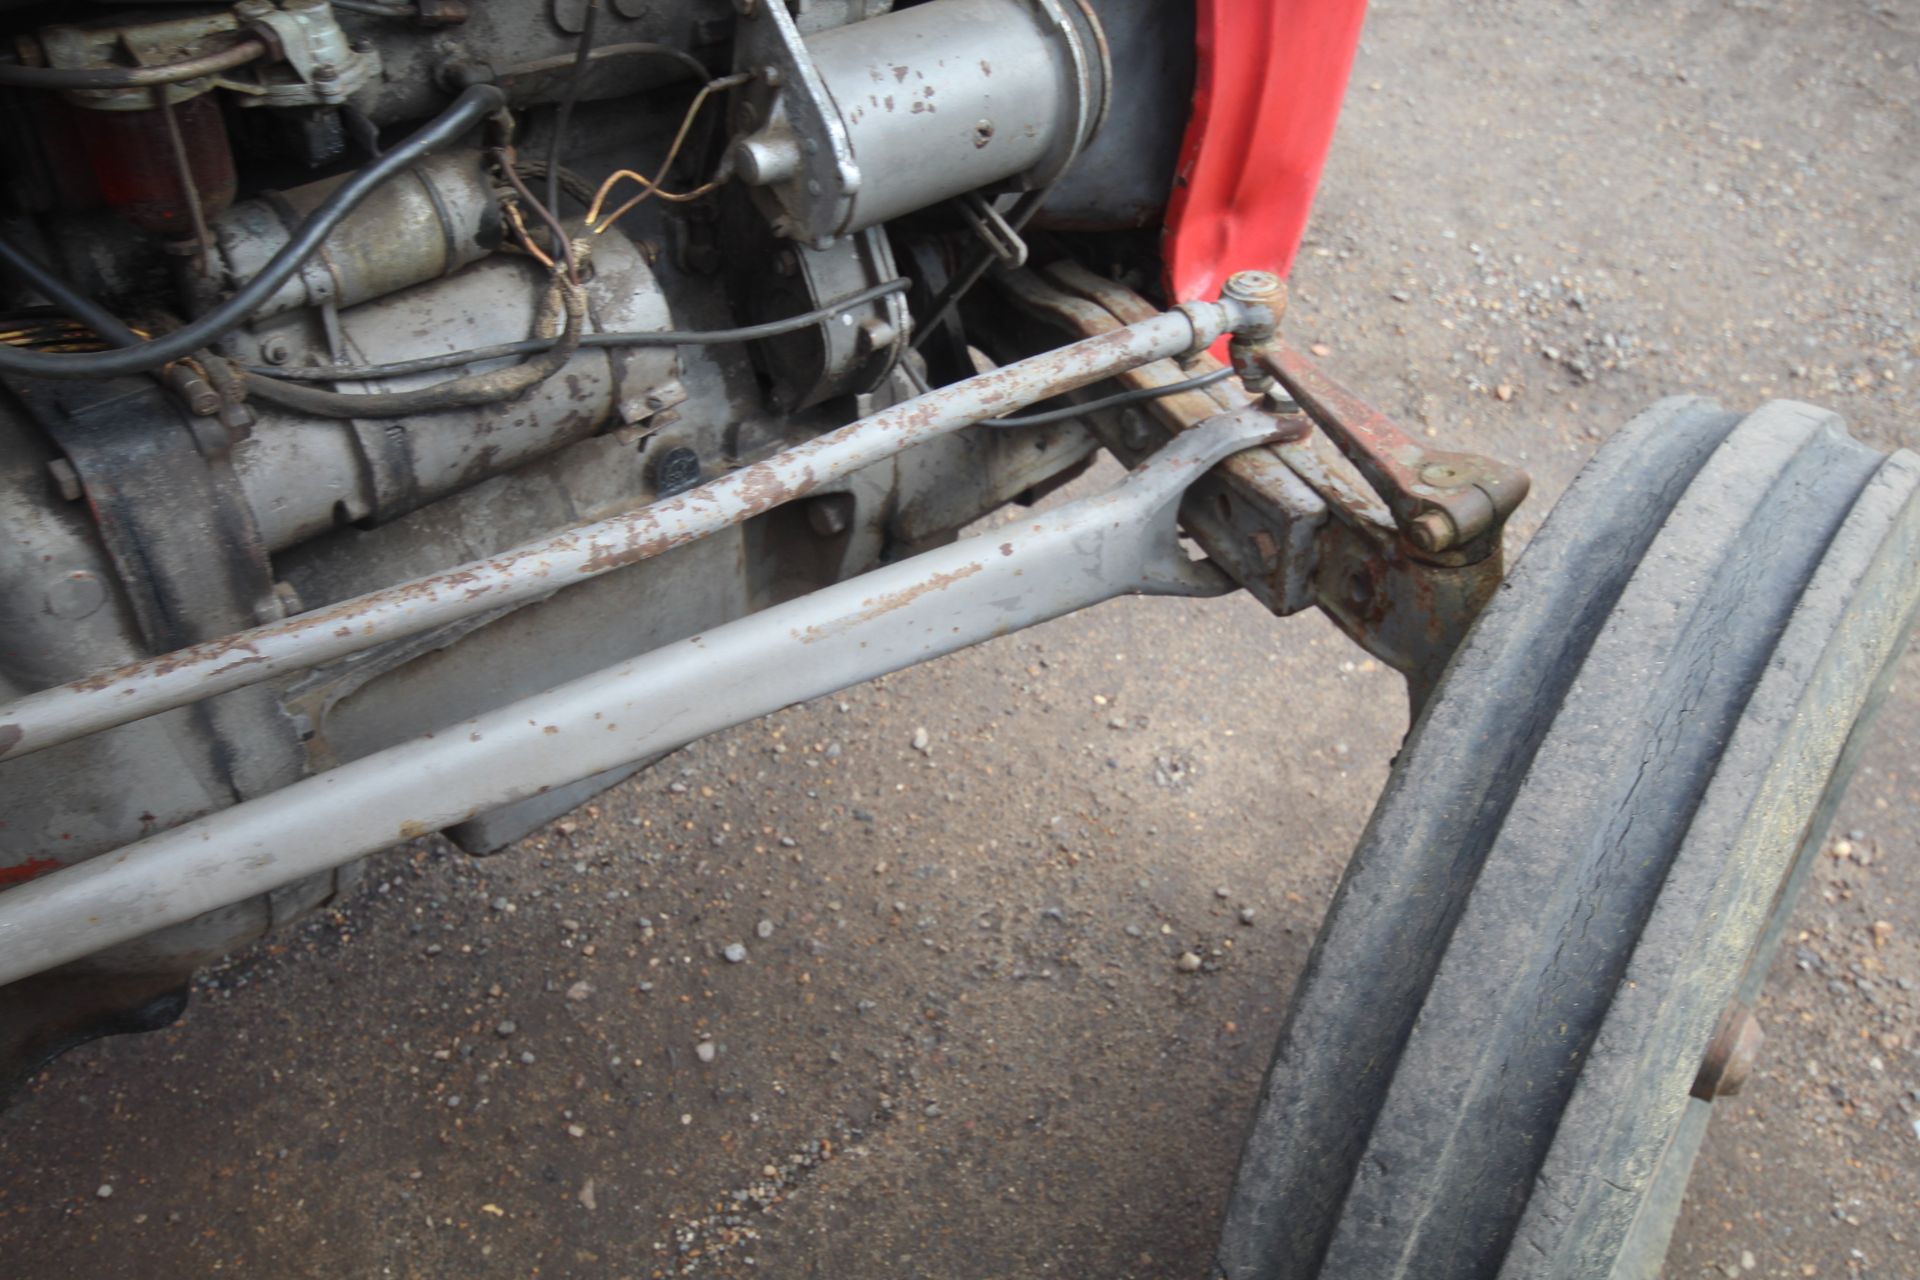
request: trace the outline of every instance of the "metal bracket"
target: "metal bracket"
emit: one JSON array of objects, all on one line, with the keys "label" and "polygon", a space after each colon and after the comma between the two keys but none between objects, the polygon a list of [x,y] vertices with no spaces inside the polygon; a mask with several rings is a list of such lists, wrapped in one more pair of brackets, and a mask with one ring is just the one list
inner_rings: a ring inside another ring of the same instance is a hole
[{"label": "metal bracket", "polygon": [[1024,267],[1029,255],[1028,246],[1017,231],[1001,214],[993,203],[976,191],[963,194],[957,203],[980,240],[1001,264],[1010,269]]},{"label": "metal bracket", "polygon": [[[767,0],[745,6],[736,31],[735,67],[754,70],[755,81],[737,93],[733,109],[734,132],[746,138],[736,150],[736,160],[777,235],[795,236],[802,227],[843,228],[850,218],[862,179],[844,123],[783,0]],[[797,199],[802,209],[788,213],[772,189],[775,183],[786,198]],[[814,247],[829,248],[834,238],[829,234]]]},{"label": "metal bracket", "polygon": [[[1503,578],[1499,523],[1525,490],[1525,474],[1488,459],[1423,449],[1348,392],[1333,395],[1331,380],[1284,357],[1272,369],[1282,388],[1319,394],[1299,397],[1302,408],[1338,443],[1343,422],[1360,421],[1370,445],[1387,449],[1396,438],[1404,451],[1372,469],[1391,478],[1411,450],[1415,467],[1452,462],[1465,485],[1482,479],[1502,498],[1498,505],[1477,490],[1454,507],[1472,528],[1466,505],[1477,499],[1501,514],[1467,544],[1438,553],[1420,552],[1381,499],[1396,500],[1389,485],[1379,498],[1334,468],[1305,439],[1241,453],[1195,484],[1182,507],[1182,522],[1212,559],[1266,606],[1283,616],[1317,606],[1362,648],[1405,676],[1416,712],[1468,627]],[[1067,261],[1042,271],[1005,273],[996,280],[1019,308],[1051,327],[1081,336],[1108,332],[1154,306],[1126,288]],[[1089,416],[1085,422],[1123,460],[1231,404],[1248,402],[1246,393],[1230,381],[1207,391],[1166,395],[1137,408]],[[1146,365],[1113,379],[1129,389],[1169,385],[1220,363],[1202,355],[1188,370],[1169,360]],[[1267,362],[1277,344],[1272,340],[1247,344],[1237,356]],[[1449,491],[1424,482],[1411,500],[1441,506]],[[1402,501],[1400,511],[1415,517],[1428,509]],[[1361,479],[1379,484],[1356,463]]]},{"label": "metal bracket", "polygon": [[1444,564],[1462,565],[1494,554],[1505,522],[1530,490],[1528,473],[1503,461],[1468,453],[1429,449],[1408,436],[1397,424],[1325,373],[1312,360],[1281,340],[1261,352],[1261,363],[1278,380],[1383,499],[1417,556]]}]

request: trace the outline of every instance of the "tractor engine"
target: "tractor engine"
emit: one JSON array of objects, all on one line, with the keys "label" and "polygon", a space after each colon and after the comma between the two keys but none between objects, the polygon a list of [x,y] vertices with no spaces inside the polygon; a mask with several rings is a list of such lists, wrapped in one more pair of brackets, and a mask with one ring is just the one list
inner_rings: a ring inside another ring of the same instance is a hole
[{"label": "tractor engine", "polygon": [[[87,355],[98,376],[0,375],[0,701],[277,622],[674,495],[931,388],[977,374],[1009,343],[982,278],[1004,266],[1078,255],[1153,295],[1162,290],[1158,237],[1193,87],[1192,6],[1121,0],[488,0],[244,0],[231,4],[0,4],[0,353]],[[1056,486],[1090,461],[1094,440],[1067,421],[1039,430],[947,435],[700,540],[557,595],[513,605],[0,764],[0,887],[20,883],[949,539],[985,512]],[[78,1038],[167,1021],[192,968],[339,893],[352,868],[321,873],[0,990],[0,1067],[9,1075]],[[448,830],[471,853],[495,851],[645,764],[644,760],[471,817]]]}]

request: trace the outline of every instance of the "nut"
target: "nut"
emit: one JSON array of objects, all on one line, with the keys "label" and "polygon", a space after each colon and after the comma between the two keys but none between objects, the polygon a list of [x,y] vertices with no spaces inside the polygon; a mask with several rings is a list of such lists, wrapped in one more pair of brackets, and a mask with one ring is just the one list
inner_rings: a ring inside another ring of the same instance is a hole
[{"label": "nut", "polygon": [[48,462],[48,472],[57,492],[63,500],[71,502],[80,500],[85,492],[75,469],[67,458],[55,458]]},{"label": "nut", "polygon": [[1271,272],[1259,270],[1234,272],[1226,281],[1222,291],[1239,301],[1269,303],[1285,294],[1285,285],[1279,276]]},{"label": "nut", "polygon": [[1422,513],[1413,519],[1407,531],[1408,540],[1420,551],[1431,554],[1447,550],[1453,544],[1456,532],[1452,521],[1444,512],[1435,510]]}]

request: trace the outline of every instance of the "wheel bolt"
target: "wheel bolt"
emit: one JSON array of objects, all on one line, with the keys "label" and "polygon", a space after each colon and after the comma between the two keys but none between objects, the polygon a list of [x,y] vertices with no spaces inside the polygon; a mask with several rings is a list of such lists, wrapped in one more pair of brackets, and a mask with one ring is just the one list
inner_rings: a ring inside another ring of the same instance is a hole
[{"label": "wheel bolt", "polygon": [[1764,1040],[1764,1032],[1752,1011],[1737,1004],[1724,1015],[1705,1056],[1690,1091],[1692,1097],[1710,1102],[1719,1097],[1738,1095],[1751,1074]]}]

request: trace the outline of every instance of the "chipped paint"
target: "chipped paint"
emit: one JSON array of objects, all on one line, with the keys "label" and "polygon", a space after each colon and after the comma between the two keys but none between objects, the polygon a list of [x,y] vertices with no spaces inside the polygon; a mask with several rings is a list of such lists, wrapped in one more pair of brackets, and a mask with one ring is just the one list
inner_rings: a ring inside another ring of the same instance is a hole
[{"label": "chipped paint", "polygon": [[1232,312],[1216,304],[1192,304],[926,393],[652,506],[579,526],[509,551],[254,629],[97,674],[0,706],[0,723],[14,728],[12,738],[0,733],[0,758],[24,754],[263,680],[273,675],[317,666],[394,639],[417,635],[487,610],[524,603],[562,586],[645,560],[795,500],[864,467],[939,436],[1149,363],[1208,345],[1225,330]]},{"label": "chipped paint", "polygon": [[11,866],[0,867],[0,888],[22,883],[59,868],[65,865],[54,858],[32,857],[22,863]]}]

